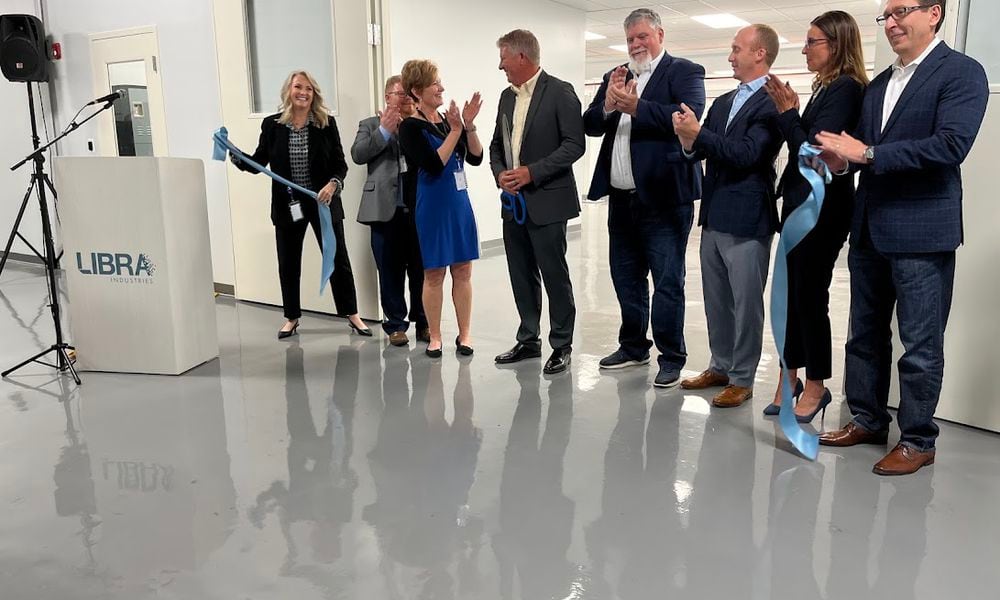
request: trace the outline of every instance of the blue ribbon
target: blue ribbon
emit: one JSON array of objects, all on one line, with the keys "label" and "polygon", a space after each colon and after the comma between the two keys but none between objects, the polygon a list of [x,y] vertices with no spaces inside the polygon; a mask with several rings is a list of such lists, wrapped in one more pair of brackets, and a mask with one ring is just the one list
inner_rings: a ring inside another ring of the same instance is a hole
[{"label": "blue ribbon", "polygon": [[515,222],[520,225],[524,224],[527,216],[526,201],[522,193],[519,191],[515,194],[511,194],[505,191],[501,191],[501,199],[502,207],[512,213]]},{"label": "blue ribbon", "polygon": [[228,132],[226,127],[221,127],[213,133],[214,146],[212,159],[220,161],[224,161],[228,152],[244,163],[249,165],[261,173],[286,186],[290,190],[294,189],[317,201],[319,210],[322,245],[322,262],[320,288],[320,296],[324,291],[326,285],[334,271],[334,262],[336,251],[336,239],[332,222],[332,216],[328,207],[318,203],[318,193],[298,185],[280,176],[263,166],[250,159],[228,139]]},{"label": "blue ribbon", "polygon": [[[779,420],[783,433],[801,454],[813,461],[818,457],[818,436],[805,431],[796,420],[793,403],[792,383],[788,380],[784,358],[784,350],[787,326],[788,283],[787,266],[787,257],[794,247],[800,243],[817,224],[825,196],[826,185],[832,180],[829,168],[819,157],[821,150],[807,144],[802,144],[798,156],[798,169],[813,189],[804,203],[795,209],[784,222],[778,244],[772,280],[770,304],[772,331],[781,365],[781,404]],[[823,176],[819,174],[815,167],[822,165]]]}]

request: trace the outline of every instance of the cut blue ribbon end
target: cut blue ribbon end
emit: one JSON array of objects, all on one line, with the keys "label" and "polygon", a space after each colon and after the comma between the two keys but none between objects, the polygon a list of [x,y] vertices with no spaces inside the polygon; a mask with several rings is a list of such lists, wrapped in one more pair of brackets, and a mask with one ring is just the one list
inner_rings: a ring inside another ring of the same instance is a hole
[{"label": "cut blue ribbon end", "polygon": [[[784,358],[784,350],[787,327],[788,303],[788,289],[787,256],[812,230],[817,224],[825,196],[826,185],[833,179],[829,168],[819,157],[821,153],[819,149],[804,143],[800,148],[798,159],[798,170],[810,184],[812,191],[806,201],[792,212],[785,221],[779,238],[771,289],[771,313],[772,333],[781,363],[781,394],[782,400],[779,416],[779,423],[785,436],[804,457],[814,461],[818,456],[818,436],[803,429],[795,417],[791,384],[788,380]],[[822,176],[812,167],[816,163],[822,166]]]}]

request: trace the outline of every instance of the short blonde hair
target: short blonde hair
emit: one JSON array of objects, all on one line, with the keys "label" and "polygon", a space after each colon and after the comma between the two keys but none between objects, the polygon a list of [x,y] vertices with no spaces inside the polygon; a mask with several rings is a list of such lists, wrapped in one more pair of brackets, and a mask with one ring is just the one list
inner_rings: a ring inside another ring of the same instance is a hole
[{"label": "short blonde hair", "polygon": [[510,52],[516,54],[523,54],[529,61],[535,65],[540,65],[540,46],[538,41],[534,34],[527,30],[520,29],[516,29],[497,39],[497,48],[507,47]]},{"label": "short blonde hair", "polygon": [[414,100],[418,100],[413,90],[422,90],[434,84],[438,76],[438,67],[434,62],[424,59],[408,60],[404,65],[401,71],[401,82],[405,92],[409,94]]},{"label": "short blonde hair", "polygon": [[291,87],[295,76],[304,77],[313,89],[313,96],[310,111],[314,124],[319,128],[325,128],[329,121],[329,110],[324,103],[320,88],[315,79],[307,72],[303,70],[291,72],[282,87],[281,98],[280,116],[278,122],[282,124],[288,124],[292,122],[293,105],[291,95]]},{"label": "short blonde hair", "polygon": [[756,24],[749,26],[755,31],[755,40],[750,49],[755,50],[761,48],[765,49],[765,62],[769,67],[774,64],[778,55],[780,48],[780,40],[776,31],[768,25],[764,24]]}]

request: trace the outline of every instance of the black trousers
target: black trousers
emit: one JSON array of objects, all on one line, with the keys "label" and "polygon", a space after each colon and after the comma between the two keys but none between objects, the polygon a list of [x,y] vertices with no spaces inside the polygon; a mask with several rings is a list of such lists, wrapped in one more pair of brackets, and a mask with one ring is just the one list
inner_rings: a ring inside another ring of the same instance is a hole
[{"label": "black trousers", "polygon": [[567,246],[567,226],[565,221],[540,226],[534,224],[528,219],[523,226],[511,220],[504,220],[503,225],[503,236],[510,278],[516,306],[520,317],[520,324],[516,336],[517,341],[528,346],[540,346],[540,324],[542,305],[542,283],[548,296],[550,325],[549,341],[554,350],[572,346],[576,311],[573,293],[566,256]]},{"label": "black trousers", "polygon": [[[311,226],[321,249],[322,243],[318,214],[316,219],[304,219],[287,226],[275,226],[275,233],[279,275],[285,319],[293,320],[301,318],[300,283],[303,243],[307,227]],[[342,220],[334,220],[333,227],[337,244],[334,271],[330,279],[337,314],[343,316],[358,313],[356,290],[351,265],[346,246]]]},{"label": "black trousers", "polygon": [[[390,221],[370,223],[371,245],[378,272],[381,303],[386,318],[382,325],[385,332],[389,334],[399,331],[406,332],[410,322],[414,322],[419,330],[427,327],[427,320],[423,309],[422,294],[424,275],[421,255],[413,213],[408,209],[399,207]],[[406,299],[407,277],[409,281],[410,304],[408,311]]]},{"label": "black trousers", "polygon": [[816,227],[790,252],[787,260],[788,274],[788,313],[784,356],[786,365],[790,370],[805,367],[807,379],[824,380],[832,377],[832,340],[829,312],[829,290],[836,261],[847,238],[850,226],[850,211],[829,202],[824,204]]}]

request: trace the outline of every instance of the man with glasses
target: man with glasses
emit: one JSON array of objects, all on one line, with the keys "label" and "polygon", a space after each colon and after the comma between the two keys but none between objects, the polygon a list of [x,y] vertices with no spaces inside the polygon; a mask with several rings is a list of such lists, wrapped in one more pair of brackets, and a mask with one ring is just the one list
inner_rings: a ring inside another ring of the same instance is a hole
[{"label": "man with glasses", "polygon": [[963,242],[961,165],[973,145],[984,116],[989,93],[985,71],[978,62],[954,51],[936,37],[945,16],[946,1],[890,0],[878,19],[898,59],[874,80],[866,92],[860,122],[854,136],[824,131],[816,137],[832,170],[846,172],[849,165],[860,172],[849,254],[851,278],[850,332],[846,350],[845,381],[847,400],[854,419],[842,429],[819,436],[822,445],[886,444],[891,417],[887,410],[892,354],[892,316],[894,307],[904,352],[899,361],[900,402],[897,416],[901,433],[899,444],[872,469],[879,475],[906,475],[934,462],[938,427],[932,420],[939,399],[944,365],[944,335],[951,302],[957,248]]},{"label": "man with glasses", "polygon": [[[400,122],[414,112],[413,100],[402,88],[400,76],[394,75],[387,80],[385,87],[385,107],[380,114],[361,121],[351,152],[354,163],[367,165],[368,175],[363,189],[357,220],[370,226],[372,249],[378,272],[381,304],[386,318],[382,326],[393,346],[406,346],[409,341],[406,333],[410,321],[416,321],[417,341],[430,342],[429,331],[422,303],[423,267],[413,214],[416,190],[415,172],[409,173],[405,159],[399,149],[397,133]],[[410,305],[408,313],[405,295],[407,275],[409,277]]]}]

